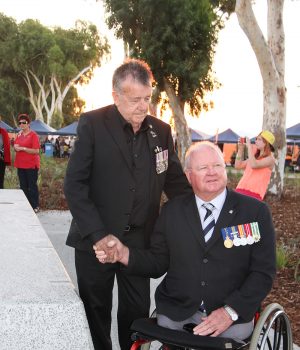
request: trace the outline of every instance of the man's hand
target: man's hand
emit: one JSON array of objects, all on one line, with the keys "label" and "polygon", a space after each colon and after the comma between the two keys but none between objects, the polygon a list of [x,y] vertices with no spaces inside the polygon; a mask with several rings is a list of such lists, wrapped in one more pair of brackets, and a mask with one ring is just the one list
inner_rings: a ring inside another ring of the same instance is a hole
[{"label": "man's hand", "polygon": [[122,244],[119,239],[114,236],[110,234],[94,245],[93,247],[95,251],[96,257],[101,263],[105,263],[109,262],[112,263],[119,262],[125,265],[128,265],[129,255],[129,251],[128,247]]},{"label": "man's hand", "polygon": [[101,260],[97,257],[100,262],[105,263],[112,263],[117,261],[116,257],[117,253],[117,252],[114,239],[116,237],[111,234],[109,234],[94,244],[93,249],[96,251],[100,251],[104,254],[101,255]]},{"label": "man's hand", "polygon": [[231,326],[233,322],[230,317],[226,311],[223,307],[213,311],[209,316],[205,317],[203,317],[203,322],[202,322],[193,329],[194,334],[196,335],[200,335],[204,336],[209,335],[215,337],[219,335]]}]

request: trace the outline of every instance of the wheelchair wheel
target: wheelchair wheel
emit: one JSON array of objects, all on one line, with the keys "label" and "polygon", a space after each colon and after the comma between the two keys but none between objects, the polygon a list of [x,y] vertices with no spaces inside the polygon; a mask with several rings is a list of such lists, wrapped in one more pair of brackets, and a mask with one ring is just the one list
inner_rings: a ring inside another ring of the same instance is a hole
[{"label": "wheelchair wheel", "polygon": [[292,334],[291,329],[290,322],[282,306],[276,303],[271,303],[264,309],[259,318],[254,329],[251,339],[250,343],[249,350],[258,350],[256,349],[265,350],[292,350],[293,348]]},{"label": "wheelchair wheel", "polygon": [[144,344],[139,348],[142,350],[165,350],[166,348],[161,342],[157,341],[152,341],[152,342]]},{"label": "wheelchair wheel", "polygon": [[[158,341],[153,341],[142,345],[140,348],[142,350],[160,350],[163,345]],[[155,309],[150,316],[150,318],[155,318],[157,314]]]}]

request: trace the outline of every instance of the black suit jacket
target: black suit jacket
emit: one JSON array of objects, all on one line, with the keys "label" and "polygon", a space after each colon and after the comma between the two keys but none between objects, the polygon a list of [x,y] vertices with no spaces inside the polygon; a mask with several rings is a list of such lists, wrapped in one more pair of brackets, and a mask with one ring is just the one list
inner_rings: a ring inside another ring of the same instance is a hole
[{"label": "black suit jacket", "polygon": [[[163,314],[176,321],[180,321],[194,315],[203,299],[208,314],[214,310],[227,304],[237,311],[240,316],[238,322],[247,322],[251,320],[258,309],[262,301],[270,290],[275,273],[275,236],[270,212],[266,204],[253,198],[244,196],[235,192],[229,191],[217,222],[211,239],[205,243],[200,219],[194,194],[176,198],[165,205],[156,224],[154,232],[151,238],[151,249],[147,250],[130,249],[129,265],[127,269],[128,273],[153,277],[158,277],[167,272],[166,276],[158,287],[155,296],[157,312]],[[258,222],[261,236],[260,242],[249,245],[229,248],[225,248],[221,232],[221,228],[252,222]]]},{"label": "black suit jacket", "polygon": [[[135,181],[133,175],[131,158],[120,119],[120,115],[115,105],[111,105],[106,107],[83,114],[80,119],[77,130],[78,138],[68,164],[64,187],[65,194],[73,219],[67,241],[68,245],[84,250],[92,250],[92,244],[104,237],[110,232],[122,239],[124,229],[128,222],[133,205],[135,186]],[[144,230],[145,234],[144,239],[146,243],[151,232],[158,214],[162,190],[170,198],[191,190],[174,149],[170,126],[156,118],[149,115],[146,118],[149,127],[147,131],[148,144],[152,161],[151,166],[150,187],[149,214]],[[154,149],[158,146],[168,151],[168,170],[157,175]]]}]

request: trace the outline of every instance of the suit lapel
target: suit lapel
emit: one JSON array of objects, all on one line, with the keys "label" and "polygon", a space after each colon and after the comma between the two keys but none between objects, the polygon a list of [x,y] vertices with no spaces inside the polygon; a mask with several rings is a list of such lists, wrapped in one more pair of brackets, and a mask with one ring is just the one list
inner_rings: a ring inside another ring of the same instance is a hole
[{"label": "suit lapel", "polygon": [[132,170],[132,162],[128,146],[126,142],[124,130],[123,131],[121,123],[119,119],[118,112],[115,106],[114,107],[113,106],[114,110],[112,113],[106,115],[105,122],[108,131],[111,135],[115,142],[119,148],[120,151],[123,156],[126,163],[131,172]]},{"label": "suit lapel", "polygon": [[237,204],[232,193],[232,191],[228,190],[227,191],[227,195],[222,209],[216,224],[213,234],[211,238],[207,243],[207,249],[209,249],[220,239],[222,239],[221,228],[222,228],[230,226],[232,222],[236,216],[237,212]]},{"label": "suit lapel", "polygon": [[202,248],[206,249],[206,244],[204,239],[204,235],[198,210],[196,203],[196,200],[194,194],[191,194],[188,198],[187,202],[183,209],[184,214],[187,222],[191,229],[192,233],[196,238],[202,247]]},{"label": "suit lapel", "polygon": [[147,131],[147,136],[150,154],[152,162],[153,163],[151,163],[155,172],[156,172],[156,162],[155,151],[157,148],[158,147],[163,147],[163,146],[160,141],[158,132],[156,130],[152,123],[149,121],[148,120],[148,125],[149,127]]}]

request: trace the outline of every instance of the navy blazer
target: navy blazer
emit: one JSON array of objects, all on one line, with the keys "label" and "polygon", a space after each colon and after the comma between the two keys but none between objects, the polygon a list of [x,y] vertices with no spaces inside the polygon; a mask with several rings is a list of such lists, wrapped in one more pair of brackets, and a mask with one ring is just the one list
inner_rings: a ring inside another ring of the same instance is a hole
[{"label": "navy blazer", "polygon": [[[64,188],[66,199],[73,218],[67,241],[68,245],[84,250],[92,250],[92,244],[111,233],[122,239],[125,227],[128,223],[134,200],[135,180],[133,176],[131,156],[126,141],[125,134],[120,121],[121,116],[114,104],[83,114],[80,119],[77,130],[78,138],[70,158],[66,173]],[[170,126],[158,119],[149,115],[145,118],[149,127],[147,131],[148,145],[152,161],[151,165],[149,209],[149,214],[145,226],[143,240],[147,243],[159,211],[161,195],[164,190],[169,198],[183,193],[192,192],[174,149]],[[156,146],[168,151],[168,169],[157,175],[156,168],[155,152]]]},{"label": "navy blazer", "polygon": [[[228,304],[240,315],[238,323],[249,322],[270,290],[276,270],[275,247],[275,235],[270,211],[265,203],[229,190],[211,239],[205,244],[202,227],[194,195],[187,195],[176,198],[165,205],[156,224],[151,240],[150,250],[142,250],[130,248],[129,265],[126,269],[128,273],[155,278],[167,273],[157,289],[155,295],[157,312],[163,314],[176,321],[180,321],[188,318],[194,314],[203,299],[208,314],[214,310]],[[222,228],[258,221],[261,238],[259,242],[249,245],[226,248],[221,232]]]}]

